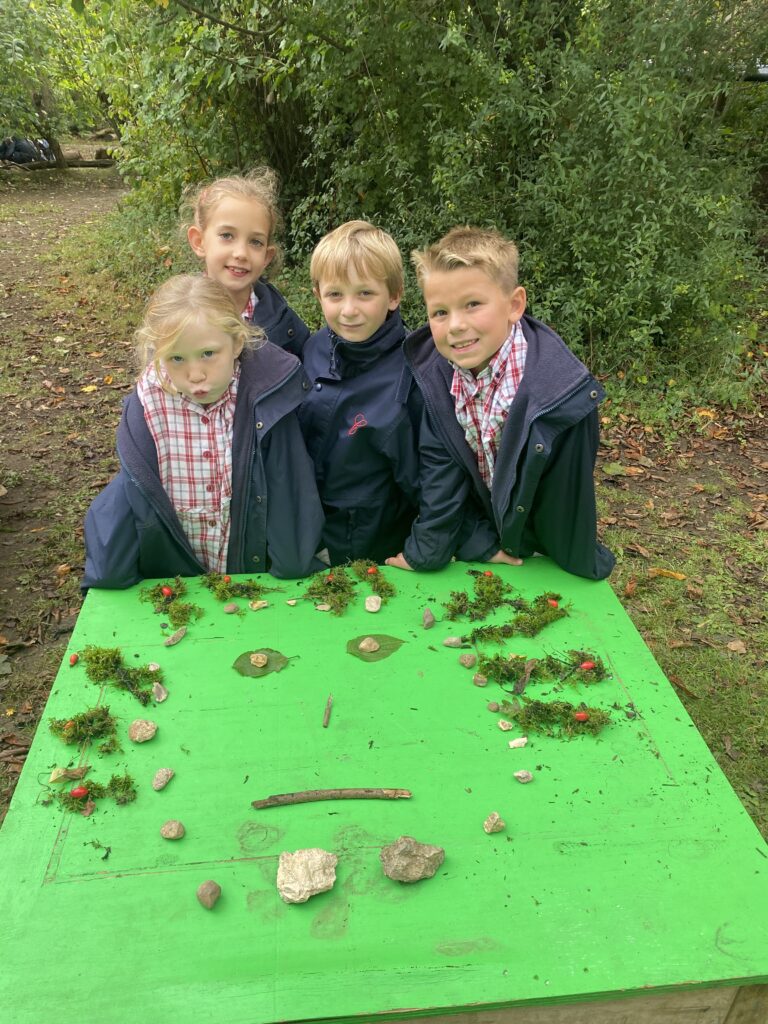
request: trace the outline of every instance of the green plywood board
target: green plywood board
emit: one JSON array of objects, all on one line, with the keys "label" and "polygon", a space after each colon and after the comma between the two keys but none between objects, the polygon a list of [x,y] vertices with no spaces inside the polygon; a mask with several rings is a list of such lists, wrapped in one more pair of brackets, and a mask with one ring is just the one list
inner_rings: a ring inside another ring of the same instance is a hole
[{"label": "green plywood board", "polygon": [[[444,1012],[450,1009],[548,1003],[768,979],[768,850],[607,583],[592,583],[563,574],[543,558],[498,571],[526,597],[557,590],[572,613],[534,638],[508,641],[503,652],[534,656],[584,648],[604,658],[611,678],[592,687],[531,683],[529,695],[591,703],[612,710],[613,722],[602,734],[565,741],[530,733],[528,747],[512,750],[486,703],[504,696],[494,684],[479,690],[442,638],[469,631],[468,622],[420,627],[426,604],[438,615],[451,590],[472,588],[463,564],[429,576],[389,571],[399,593],[376,616],[363,611],[364,582],[355,605],[339,618],[286,600],[303,594],[304,583],[284,582],[263,611],[228,616],[197,581],[189,581],[191,599],[206,609],[179,645],[166,649],[158,615],[132,591],[89,593],[69,649],[119,645],[128,664],[161,663],[170,696],[161,706],[144,708],[128,695],[88,682],[82,661],[72,669],[66,655],[0,837],[0,963],[0,1006],[12,1006],[14,1024],[162,1021],[227,1024]],[[101,700],[118,715],[123,752],[104,757],[84,752],[99,782],[127,769],[140,785],[137,802],[122,808],[104,800],[88,819],[43,804],[50,767],[68,763],[67,749],[45,728],[49,718],[69,716]],[[339,854],[337,886],[303,905],[284,905],[274,886],[279,852],[314,845]],[[403,833],[445,847],[446,861],[433,879],[410,886],[390,881],[380,872],[379,849]],[[255,811],[251,800],[290,790],[349,786],[397,787],[413,790],[412,800],[317,803]],[[272,646],[292,659],[285,670],[262,679],[243,678],[230,667],[239,653]],[[346,654],[346,640],[368,632],[387,633],[406,641],[390,658],[369,665]],[[127,724],[143,716],[159,722],[157,738],[139,747],[127,741]],[[194,890],[207,877],[218,880],[224,895],[211,913],[198,906]],[[188,834],[177,844],[160,839],[159,828],[169,817],[183,820]],[[487,836],[481,822],[494,809],[509,823],[506,832]],[[177,776],[158,794],[149,785],[157,767],[174,767]],[[512,772],[525,768],[535,775],[531,785],[517,784]],[[334,693],[330,726],[321,727],[328,693]]]}]

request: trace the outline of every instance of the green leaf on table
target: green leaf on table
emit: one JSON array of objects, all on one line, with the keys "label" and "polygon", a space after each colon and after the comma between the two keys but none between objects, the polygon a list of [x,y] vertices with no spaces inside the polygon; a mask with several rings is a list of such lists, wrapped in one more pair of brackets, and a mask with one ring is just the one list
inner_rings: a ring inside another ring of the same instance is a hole
[{"label": "green leaf on table", "polygon": [[[388,657],[392,654],[402,645],[404,641],[395,637],[384,634],[364,634],[347,641],[347,652],[360,659],[367,662],[376,662]],[[379,643],[379,649],[374,651],[359,650],[360,643],[369,638]]]},{"label": "green leaf on table", "polygon": [[[243,676],[252,677],[263,677],[273,672],[280,672],[288,665],[289,659],[279,651],[269,648],[262,648],[245,652],[237,658],[232,667]],[[267,658],[266,663],[262,665],[258,664],[260,654]]]}]

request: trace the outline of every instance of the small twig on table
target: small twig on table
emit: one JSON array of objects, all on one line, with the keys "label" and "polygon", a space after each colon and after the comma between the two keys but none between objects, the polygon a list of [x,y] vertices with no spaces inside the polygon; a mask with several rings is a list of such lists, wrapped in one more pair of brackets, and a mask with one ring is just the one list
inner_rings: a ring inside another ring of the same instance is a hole
[{"label": "small twig on table", "polygon": [[394,799],[409,798],[413,795],[410,790],[402,789],[372,788],[339,788],[335,789],[313,790],[273,795],[261,800],[252,801],[252,805],[256,810],[275,806],[339,799]]},{"label": "small twig on table", "polygon": [[333,699],[331,694],[329,694],[325,708],[322,723],[323,728],[327,728],[329,723]]}]

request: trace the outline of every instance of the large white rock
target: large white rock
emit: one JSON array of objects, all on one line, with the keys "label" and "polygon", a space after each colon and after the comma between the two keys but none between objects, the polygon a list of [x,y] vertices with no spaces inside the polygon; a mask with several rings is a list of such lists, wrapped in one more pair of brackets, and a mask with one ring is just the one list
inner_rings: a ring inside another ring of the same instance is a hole
[{"label": "large white rock", "polygon": [[277,888],[282,899],[288,903],[304,903],[312,896],[331,889],[335,882],[338,857],[334,854],[319,848],[299,849],[292,853],[286,851],[280,854],[277,876]]}]

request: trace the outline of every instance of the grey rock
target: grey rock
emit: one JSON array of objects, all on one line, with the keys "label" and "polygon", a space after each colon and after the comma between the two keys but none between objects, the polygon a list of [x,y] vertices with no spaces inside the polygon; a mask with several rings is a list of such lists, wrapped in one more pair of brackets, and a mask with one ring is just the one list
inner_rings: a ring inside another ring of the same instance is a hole
[{"label": "grey rock", "polygon": [[402,836],[393,843],[381,850],[380,857],[384,872],[390,879],[411,883],[433,876],[446,857],[443,848],[433,845],[420,843],[410,836]]},{"label": "grey rock", "polygon": [[163,838],[171,840],[180,840],[185,834],[185,828],[181,822],[177,820],[169,820],[160,828],[160,833]]},{"label": "grey rock", "polygon": [[162,790],[168,784],[175,774],[174,770],[167,768],[160,768],[155,774],[152,781],[152,788],[156,791]]},{"label": "grey rock", "polygon": [[486,833],[489,834],[500,832],[506,828],[506,824],[497,812],[492,812],[486,819],[483,824],[483,828]]},{"label": "grey rock", "polygon": [[136,743],[142,743],[151,740],[155,735],[157,731],[157,724],[151,721],[139,719],[131,723],[129,727],[128,734],[130,740]]},{"label": "grey rock", "polygon": [[168,698],[168,691],[164,685],[158,681],[153,682],[152,690],[153,696],[156,703],[162,703]]},{"label": "grey rock", "polygon": [[288,903],[303,903],[316,894],[330,890],[335,882],[338,857],[330,852],[317,848],[299,849],[293,853],[285,851],[280,854],[277,876],[277,888],[282,899]]},{"label": "grey rock", "polygon": [[221,895],[221,887],[214,880],[207,880],[200,885],[197,890],[197,898],[201,905],[207,909],[212,909],[215,904]]}]

